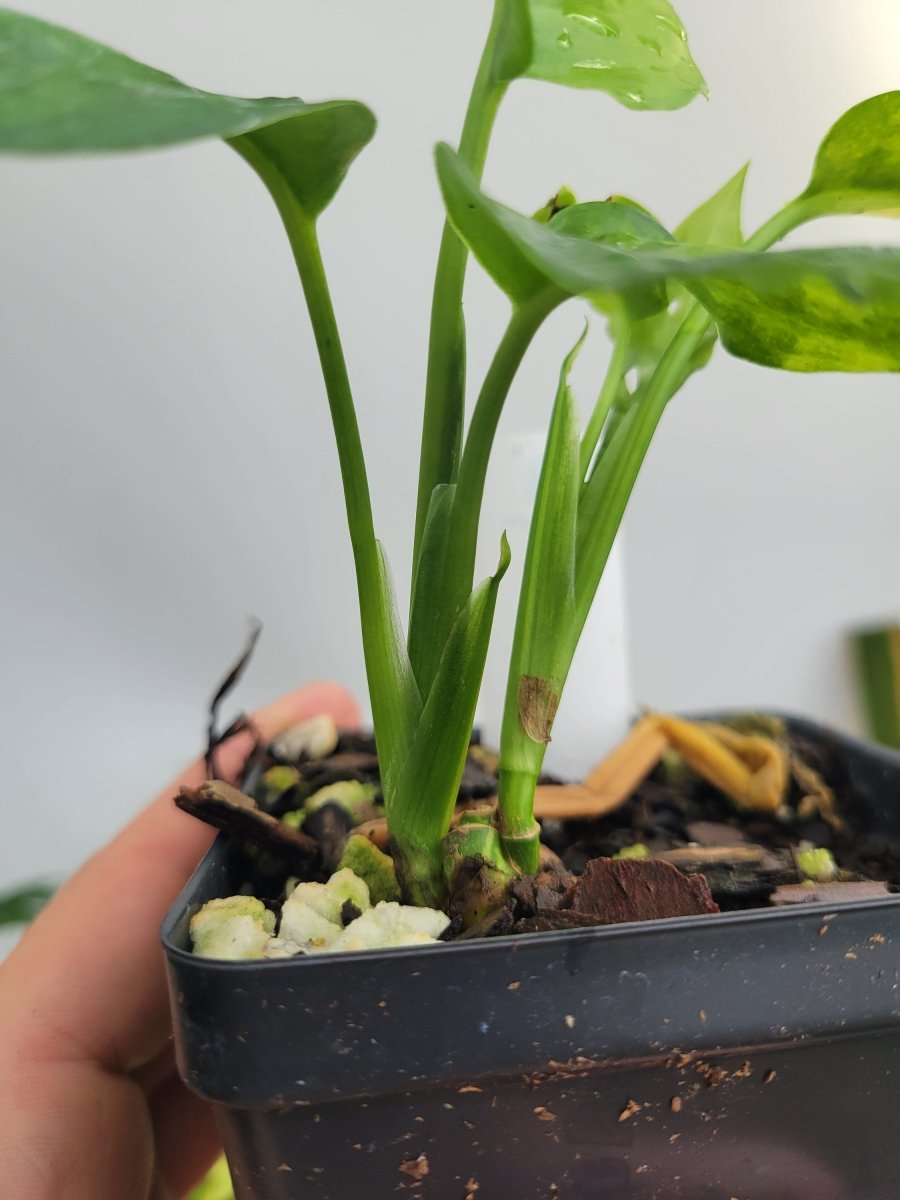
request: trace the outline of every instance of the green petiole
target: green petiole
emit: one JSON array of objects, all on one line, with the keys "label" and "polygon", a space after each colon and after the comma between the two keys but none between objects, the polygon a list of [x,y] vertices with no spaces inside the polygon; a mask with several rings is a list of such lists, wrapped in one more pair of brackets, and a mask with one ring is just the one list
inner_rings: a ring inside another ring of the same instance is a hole
[{"label": "green petiole", "polygon": [[[462,444],[466,374],[466,337],[462,306],[463,291],[469,250],[445,220],[436,269],[431,316],[413,555],[412,576],[415,580],[428,509],[435,487],[455,481]],[[498,79],[495,69],[495,47],[505,15],[506,0],[495,0],[492,20],[467,107],[459,145],[459,155],[480,179],[484,168],[495,119],[510,81]]]}]

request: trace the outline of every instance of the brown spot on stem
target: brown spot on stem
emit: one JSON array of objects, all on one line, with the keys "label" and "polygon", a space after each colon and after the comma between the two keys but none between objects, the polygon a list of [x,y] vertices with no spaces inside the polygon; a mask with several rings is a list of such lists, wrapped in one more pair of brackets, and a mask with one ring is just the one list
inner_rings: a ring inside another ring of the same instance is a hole
[{"label": "brown spot on stem", "polygon": [[550,742],[550,733],[559,703],[559,693],[550,680],[542,677],[524,675],[520,677],[518,691],[518,706],[520,722],[527,735],[536,742],[545,743]]}]

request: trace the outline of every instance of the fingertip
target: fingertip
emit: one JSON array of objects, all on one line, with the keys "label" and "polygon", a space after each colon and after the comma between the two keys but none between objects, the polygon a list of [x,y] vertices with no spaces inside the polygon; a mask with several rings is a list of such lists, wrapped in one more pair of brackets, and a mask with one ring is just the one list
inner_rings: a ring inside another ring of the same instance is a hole
[{"label": "fingertip", "polygon": [[[255,734],[267,742],[292,725],[307,719],[324,714],[331,715],[339,728],[356,728],[360,722],[360,710],[352,694],[341,685],[330,681],[318,681],[300,687],[284,695],[255,712],[250,718]],[[242,733],[224,744],[217,753],[217,769],[222,777],[231,780],[239,774],[253,745],[253,735]]]},{"label": "fingertip", "polygon": [[301,687],[286,694],[257,712],[252,719],[257,730],[267,739],[274,737],[292,724],[318,715],[327,714],[332,716],[339,727],[348,728],[359,725],[360,713],[357,703],[349,691],[339,684],[329,681],[318,681]]}]

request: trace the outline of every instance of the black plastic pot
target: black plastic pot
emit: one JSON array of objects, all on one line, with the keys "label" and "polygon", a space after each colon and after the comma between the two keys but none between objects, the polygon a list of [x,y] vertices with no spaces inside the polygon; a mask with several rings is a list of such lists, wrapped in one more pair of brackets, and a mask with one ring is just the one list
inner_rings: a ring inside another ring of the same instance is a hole
[{"label": "black plastic pot", "polygon": [[[201,865],[165,922],[179,1064],[187,1084],[215,1105],[240,1200],[601,1200],[899,1200],[900,1183],[900,897],[839,907],[765,910],[385,952],[257,963],[219,963],[187,954],[187,922],[200,904],[237,886],[231,854],[220,840]],[[860,829],[900,838],[900,756],[795,720],[794,726],[808,738],[835,740]]]}]

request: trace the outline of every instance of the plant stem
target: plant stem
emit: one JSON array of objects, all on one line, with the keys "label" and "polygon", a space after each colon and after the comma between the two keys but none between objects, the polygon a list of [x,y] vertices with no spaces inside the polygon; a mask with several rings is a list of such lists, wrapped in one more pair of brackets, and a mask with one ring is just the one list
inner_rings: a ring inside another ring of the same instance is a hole
[{"label": "plant stem", "polygon": [[472,592],[479,523],[488,463],[497,425],[513,379],[536,331],[560,298],[557,293],[548,291],[527,304],[515,309],[489,368],[477,400],[460,466],[452,505],[447,513],[439,550],[429,560],[432,572],[427,588],[414,588],[410,622],[410,653],[417,684],[423,699],[427,698],[456,619]]},{"label": "plant stem", "polygon": [[616,399],[628,366],[629,350],[629,329],[627,323],[619,330],[615,331],[612,352],[606,375],[582,440],[580,456],[580,474],[582,481],[586,480],[591,463],[609,414]]},{"label": "plant stem", "polygon": [[[461,449],[465,399],[466,343],[462,301],[468,250],[445,220],[436,270],[431,317],[412,571],[414,581],[428,508],[434,488],[455,479]],[[494,46],[503,16],[504,0],[496,0],[491,27],[469,99],[459,146],[459,155],[479,180],[482,176],[493,126],[508,83],[494,78]]]},{"label": "plant stem", "polygon": [[532,742],[538,762],[536,767],[518,768],[500,768],[499,787],[500,800],[497,818],[502,847],[509,860],[524,874],[535,874],[540,866],[540,827],[534,817],[534,795],[546,747],[542,744]]},{"label": "plant stem", "polygon": [[442,646],[459,612],[472,590],[480,519],[487,471],[496,431],[509,390],[524,356],[541,324],[560,301],[562,295],[548,290],[515,309],[486,375],[473,412],[459,468],[448,541],[446,590],[442,616],[435,629],[437,644]]},{"label": "plant stem", "polygon": [[[665,408],[683,382],[692,357],[710,328],[711,318],[697,301],[693,301],[645,387],[631,399],[611,435],[605,440],[590,477],[582,490],[576,570],[575,610],[571,628],[558,634],[568,641],[559,685],[563,686],[636,479]],[[511,735],[503,739],[500,779],[499,829],[505,852],[523,872],[532,873],[538,869],[539,831],[533,816],[534,793],[546,750],[546,744]],[[617,339],[604,383],[581,445],[580,469],[585,477],[608,416],[616,400],[627,363],[628,345],[627,335]],[[774,215],[746,243],[748,249],[765,250],[814,214],[802,200],[796,200]],[[520,725],[508,694],[504,719],[505,732],[508,724]]]},{"label": "plant stem", "polygon": [[387,761],[398,735],[395,708],[401,704],[401,696],[388,694],[396,688],[396,679],[385,675],[385,664],[391,653],[385,633],[392,628],[393,614],[387,610],[387,600],[383,586],[383,568],[375,532],[365,460],[346,363],[322,258],[315,225],[293,202],[291,197],[273,192],[286,229],[304,292],[320,360],[338,452],[349,531],[355,567],[365,662],[379,751]]},{"label": "plant stem", "polygon": [[[582,489],[579,506],[574,609],[567,628],[552,631],[562,644],[555,682],[561,692],[572,663],[579,639],[643,459],[666,405],[683,380],[684,369],[708,329],[709,317],[696,302],[667,348],[645,390],[634,397],[626,419],[629,425],[619,424],[615,437],[604,443],[595,471]],[[546,752],[546,744],[527,737],[521,728],[517,700],[517,680],[510,680],[504,714],[504,733],[501,744],[500,797],[498,824],[505,852],[522,871],[533,874],[539,866],[539,829],[533,817],[534,792]]]},{"label": "plant stem", "polygon": [[571,654],[573,655],[637,477],[653,436],[667,404],[683,382],[685,368],[709,327],[710,317],[695,301],[688,310],[678,331],[670,342],[642,393],[638,394],[618,429],[618,437],[604,447],[591,481],[591,490],[583,494],[583,503],[579,513],[579,531],[575,605],[576,619],[572,634]]},{"label": "plant stem", "polygon": [[[691,357],[712,324],[712,319],[695,299],[686,310],[683,321],[666,348],[643,392],[634,398],[622,421],[633,414],[633,420],[623,439],[613,470],[608,470],[609,487],[603,491],[604,510],[602,519],[594,523],[590,560],[595,572],[598,565],[601,573],[611,549],[626,505],[656,428],[669,401],[681,385]],[[745,243],[747,250],[766,250],[813,215],[810,206],[800,198],[790,203],[764,223]],[[579,619],[575,640],[576,645],[599,582],[599,574],[596,583],[576,588],[576,603]],[[606,451],[614,448],[617,439],[613,438],[602,449],[596,469],[602,467]],[[579,559],[583,561],[582,547],[588,540],[579,542]]]},{"label": "plant stem", "polygon": [[745,243],[745,249],[758,251],[768,249],[799,226],[819,215],[811,202],[807,201],[801,196],[790,202],[765,222]]},{"label": "plant stem", "polygon": [[375,533],[364,456],[346,364],[315,227],[306,218],[290,222],[287,230],[305,295],[321,365],[336,439],[352,546],[356,564],[370,570],[375,564]]}]

